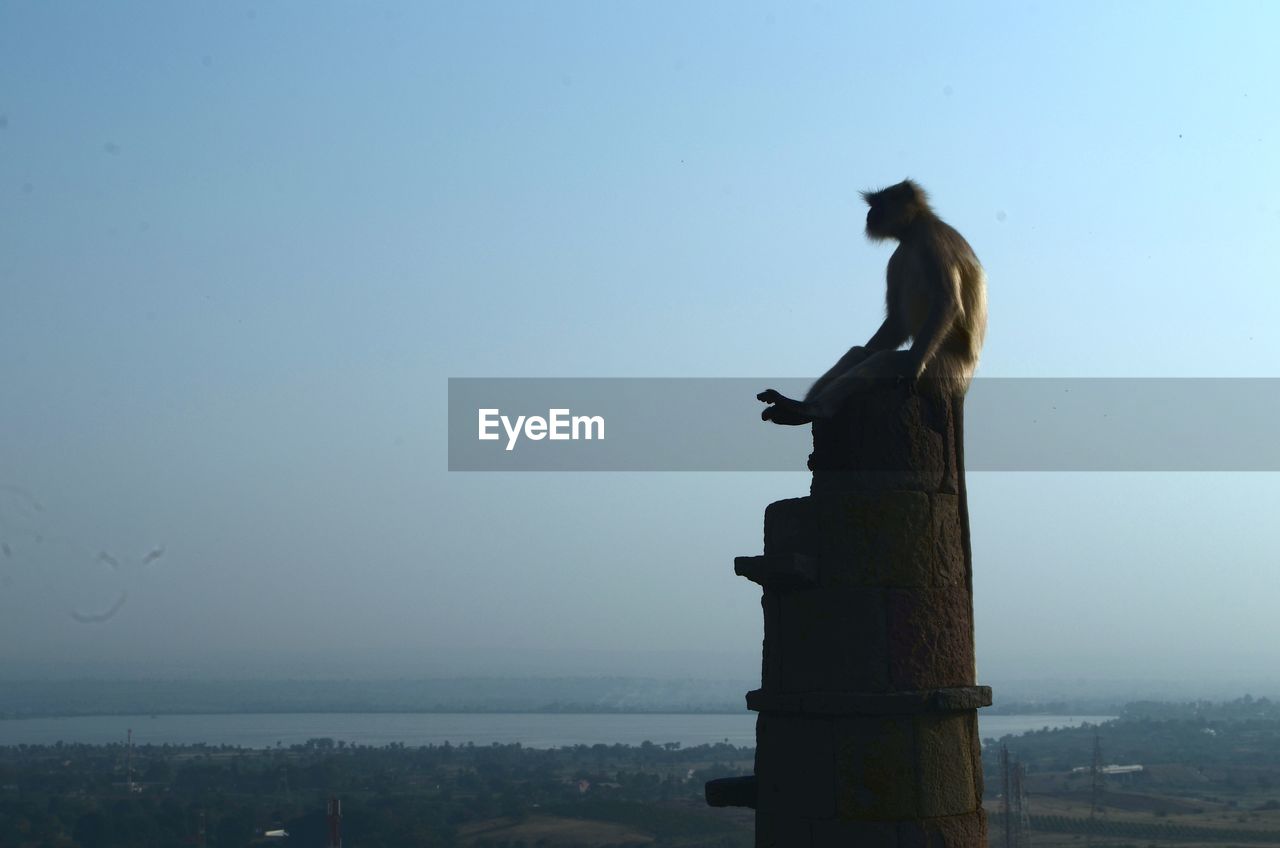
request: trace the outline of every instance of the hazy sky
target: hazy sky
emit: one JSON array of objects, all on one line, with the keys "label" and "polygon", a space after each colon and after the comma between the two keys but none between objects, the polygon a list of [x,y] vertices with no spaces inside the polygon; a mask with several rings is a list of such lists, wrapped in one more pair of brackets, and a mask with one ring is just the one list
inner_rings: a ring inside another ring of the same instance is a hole
[{"label": "hazy sky", "polygon": [[[407,674],[636,673],[747,677],[759,670],[759,589],[732,574],[732,557],[759,552],[764,505],[806,491],[805,474],[451,474],[445,470],[444,393],[448,376],[813,376],[878,325],[885,246],[865,242],[858,190],[916,177],[974,246],[990,274],[990,323],[982,376],[1280,376],[1280,85],[1280,7],[1273,3],[600,4],[0,3],[0,14],[0,606],[0,673],[72,668],[153,673]],[[971,474],[979,678],[1258,676],[1280,660],[1280,545],[1275,474]]]}]

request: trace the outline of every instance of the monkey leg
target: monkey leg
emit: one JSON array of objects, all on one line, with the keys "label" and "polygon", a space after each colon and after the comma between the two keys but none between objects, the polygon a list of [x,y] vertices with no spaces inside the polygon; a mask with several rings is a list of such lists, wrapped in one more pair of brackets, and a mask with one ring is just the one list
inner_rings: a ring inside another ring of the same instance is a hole
[{"label": "monkey leg", "polygon": [[786,397],[771,388],[757,395],[758,400],[770,404],[761,414],[762,420],[769,421],[781,425],[801,425],[811,423],[813,419],[807,409],[806,403]]},{"label": "monkey leg", "polygon": [[805,406],[805,410],[811,419],[829,419],[857,395],[895,385],[916,383],[912,351],[878,351],[867,358],[858,365],[833,379],[815,396],[809,399]]}]

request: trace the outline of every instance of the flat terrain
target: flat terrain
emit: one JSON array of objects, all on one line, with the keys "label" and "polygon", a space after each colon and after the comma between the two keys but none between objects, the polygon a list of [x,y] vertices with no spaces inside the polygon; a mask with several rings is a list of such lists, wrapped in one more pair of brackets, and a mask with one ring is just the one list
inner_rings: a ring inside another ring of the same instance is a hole
[{"label": "flat terrain", "polygon": [[[1219,797],[1201,798],[1179,794],[1131,791],[1105,792],[1100,795],[1100,810],[1091,819],[1091,794],[1087,791],[1068,791],[1059,793],[1029,794],[1027,800],[1033,846],[1082,846],[1091,835],[1093,846],[1218,846],[1231,845],[1280,846],[1280,808],[1263,809],[1242,807],[1238,801],[1226,801]],[[1001,800],[988,798],[986,804],[991,825],[991,845],[996,848],[1004,845]]]},{"label": "flat terrain", "polygon": [[486,842],[514,844],[521,841],[530,845],[544,844],[569,848],[593,848],[604,845],[628,846],[649,845],[655,841],[653,837],[626,826],[605,822],[550,816],[535,815],[522,821],[502,818],[471,823],[458,830],[458,842],[465,846],[478,846]]}]

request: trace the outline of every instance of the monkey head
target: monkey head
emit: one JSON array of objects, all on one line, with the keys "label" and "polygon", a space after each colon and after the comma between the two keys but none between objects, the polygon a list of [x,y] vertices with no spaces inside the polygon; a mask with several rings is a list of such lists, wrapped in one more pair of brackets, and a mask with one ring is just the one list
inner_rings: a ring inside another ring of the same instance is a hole
[{"label": "monkey head", "polygon": [[870,239],[878,241],[892,238],[900,240],[919,218],[931,214],[926,193],[918,184],[909,179],[875,192],[865,191],[860,194],[869,207],[866,220],[866,234]]}]

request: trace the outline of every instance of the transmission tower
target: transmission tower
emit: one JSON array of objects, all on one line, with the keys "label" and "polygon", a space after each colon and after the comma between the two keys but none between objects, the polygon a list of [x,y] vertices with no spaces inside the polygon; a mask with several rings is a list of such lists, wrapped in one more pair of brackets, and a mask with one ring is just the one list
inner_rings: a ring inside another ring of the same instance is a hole
[{"label": "transmission tower", "polygon": [[132,759],[133,744],[132,741],[132,731],[130,727],[127,731],[126,754],[126,792],[131,794],[134,790]]},{"label": "transmission tower", "polygon": [[335,796],[329,799],[326,806],[326,814],[328,829],[328,837],[327,848],[342,848],[341,825],[342,817],[340,800]]},{"label": "transmission tower", "polygon": [[1012,786],[1009,755],[1007,746],[1002,744],[1000,751],[1000,759],[1002,790],[1002,816],[1005,848],[1016,848],[1013,825],[1012,794]]},{"label": "transmission tower", "polygon": [[1086,848],[1092,848],[1093,842],[1093,835],[1101,808],[1101,798],[1103,790],[1102,752],[1099,735],[1095,729],[1091,771],[1091,806],[1089,819],[1090,823],[1086,844]]},{"label": "transmission tower", "polygon": [[1012,767],[1012,794],[1014,813],[1016,817],[1015,829],[1014,848],[1031,848],[1031,829],[1028,804],[1026,799],[1025,782],[1026,768],[1021,762],[1015,762]]}]

